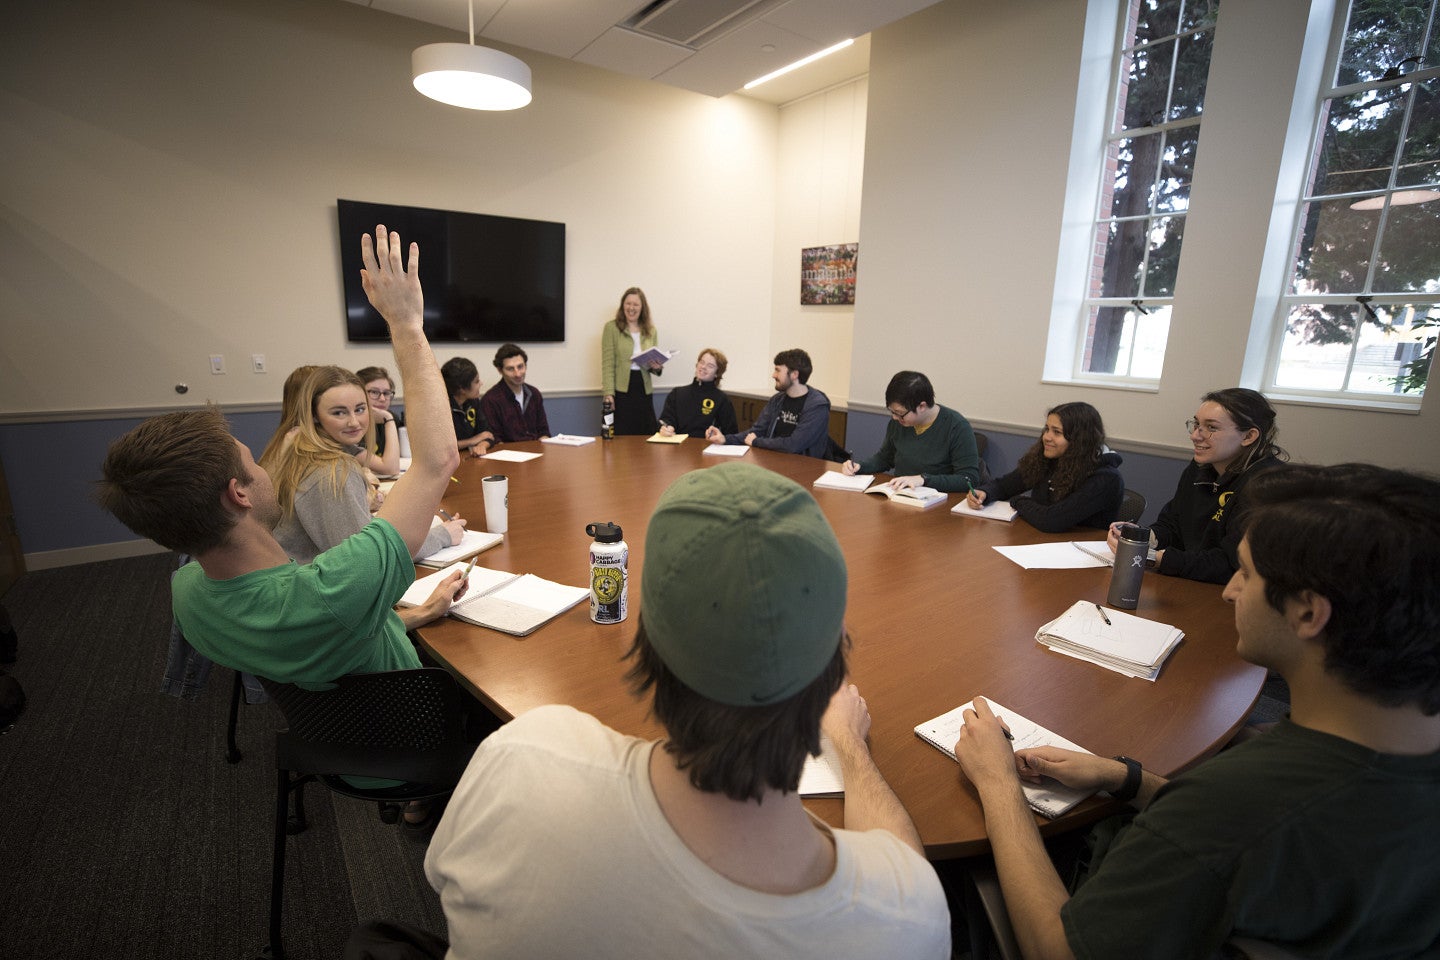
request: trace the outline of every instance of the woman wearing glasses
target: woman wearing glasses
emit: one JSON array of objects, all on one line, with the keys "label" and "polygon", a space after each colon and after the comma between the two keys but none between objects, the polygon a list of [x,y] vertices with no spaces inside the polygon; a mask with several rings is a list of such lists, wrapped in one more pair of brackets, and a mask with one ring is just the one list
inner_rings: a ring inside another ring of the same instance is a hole
[{"label": "woman wearing glasses", "polygon": [[932,383],[922,372],[902,371],[893,376],[886,389],[885,400],[891,418],[880,450],[862,462],[847,460],[842,466],[843,474],[890,472],[894,478],[888,483],[892,488],[903,489],[925,486],[943,492],[966,491],[981,482],[980,460],[973,431],[967,419],[952,409],[936,405]]},{"label": "woman wearing glasses", "polygon": [[379,476],[393,476],[399,473],[399,452],[398,429],[404,425],[399,415],[390,411],[391,402],[395,394],[395,385],[385,367],[373,366],[356,371],[356,375],[363,384],[374,430],[373,447],[363,451],[360,457],[361,462]]},{"label": "woman wearing glasses", "polygon": [[[1150,532],[1156,552],[1156,568],[1164,574],[1215,583],[1226,583],[1238,566],[1236,552],[1243,533],[1244,489],[1252,477],[1285,461],[1289,457],[1275,442],[1277,431],[1275,410],[1259,392],[1242,388],[1229,388],[1205,394],[1193,418],[1186,422],[1194,453],[1192,463],[1183,471],[1174,498],[1164,506]],[[1108,539],[1112,551],[1117,546],[1117,525],[1112,525]]]},{"label": "woman wearing glasses", "polygon": [[1048,410],[1044,429],[1036,443],[1020,458],[1014,471],[979,486],[966,497],[971,508],[980,509],[987,500],[1009,499],[1019,516],[1043,532],[1060,532],[1079,526],[1106,529],[1116,517],[1124,495],[1124,482],[1118,468],[1123,459],[1106,447],[1103,421],[1098,410],[1088,403],[1071,401]]}]

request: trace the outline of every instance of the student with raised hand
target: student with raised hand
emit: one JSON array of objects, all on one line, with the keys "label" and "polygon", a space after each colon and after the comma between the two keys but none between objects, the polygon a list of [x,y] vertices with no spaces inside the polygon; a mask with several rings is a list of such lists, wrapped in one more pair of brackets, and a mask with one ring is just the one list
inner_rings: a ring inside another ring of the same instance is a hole
[{"label": "student with raised hand", "polygon": [[[301,388],[300,404],[308,414],[302,417],[292,443],[271,461],[261,463],[273,479],[281,517],[273,536],[294,560],[304,564],[350,537],[371,521],[370,488],[356,455],[374,434],[362,383],[352,372],[336,366],[317,367]],[[460,541],[466,521],[458,517],[428,531],[415,556],[418,560]]]},{"label": "student with raised hand", "polygon": [[712,425],[724,434],[734,433],[739,429],[732,401],[718,388],[729,363],[724,354],[717,349],[706,347],[697,356],[693,383],[674,389],[667,396],[659,421],[659,433],[663,436],[673,436],[680,433],[692,436],[703,436]]},{"label": "student with raised hand", "polygon": [[658,427],[653,406],[651,377],[662,373],[663,365],[655,362],[642,368],[629,360],[635,354],[658,345],[657,333],[644,292],[638,287],[630,287],[623,294],[613,319],[603,325],[601,341],[601,371],[603,400],[614,407],[616,434],[650,436]]},{"label": "student with raised hand", "polygon": [[[1244,388],[1228,388],[1205,394],[1193,418],[1186,422],[1195,456],[1182,473],[1174,497],[1162,509],[1151,529],[1152,545],[1156,551],[1156,569],[1163,574],[1214,583],[1225,583],[1238,567],[1237,550],[1243,533],[1244,489],[1254,476],[1282,464],[1289,456],[1274,442],[1278,431],[1275,410],[1259,392]],[[1112,551],[1117,547],[1119,525],[1112,525],[1107,540]]]},{"label": "student with raised hand", "polygon": [[[196,558],[171,580],[175,616],[191,644],[215,662],[284,683],[327,683],[349,674],[418,668],[421,664],[401,618],[392,608],[415,577],[411,557],[430,533],[431,520],[459,462],[438,367],[423,333],[423,300],[418,274],[418,244],[409,245],[409,271],[403,269],[401,240],[381,226],[362,239],[362,288],[387,324],[411,414],[412,464],[370,523],[308,564],[296,564],[272,533],[281,512],[270,476],[229,432],[219,409],[186,410],[148,419],[110,446],[97,493],[100,504],[136,533]],[[459,570],[440,584],[425,606],[428,619],[444,613],[466,584]],[[260,242],[254,269],[278,254]],[[414,809],[405,811],[406,823],[425,826]]]},{"label": "student with raised hand", "polygon": [[1104,423],[1098,411],[1089,403],[1071,401],[1048,410],[1045,426],[1038,441],[1022,456],[1013,471],[977,487],[967,497],[968,506],[978,510],[988,501],[1008,499],[1020,517],[1042,532],[1055,533],[1082,526],[1106,529],[1114,521],[1124,496],[1124,482],[1118,470],[1123,458],[1106,447]]},{"label": "student with raised hand", "polygon": [[981,481],[980,459],[973,431],[967,419],[953,409],[936,404],[933,386],[925,374],[913,371],[901,371],[893,376],[886,389],[885,398],[891,420],[881,447],[874,455],[860,462],[847,460],[841,467],[845,475],[887,472],[894,476],[888,485],[896,490],[924,486],[945,492],[965,491]]},{"label": "student with raised hand", "polygon": [[473,456],[482,456],[496,443],[481,407],[480,396],[481,383],[478,370],[473,362],[463,357],[456,357],[447,361],[441,368],[441,373],[450,396],[452,421],[457,441],[457,448],[462,453],[468,452]]},{"label": "student with raised hand", "polygon": [[389,409],[395,394],[395,384],[386,368],[379,366],[371,366],[355,371],[364,388],[374,430],[373,445],[367,447],[359,459],[362,463],[380,476],[396,476],[399,472],[400,448],[398,432],[403,423],[398,414]]}]

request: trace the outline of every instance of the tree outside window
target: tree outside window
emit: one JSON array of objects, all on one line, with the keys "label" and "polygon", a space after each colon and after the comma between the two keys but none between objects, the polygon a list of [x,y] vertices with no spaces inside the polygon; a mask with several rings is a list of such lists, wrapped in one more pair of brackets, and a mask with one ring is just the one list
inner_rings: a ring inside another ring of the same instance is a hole
[{"label": "tree outside window", "polygon": [[1195,163],[1218,0],[1133,0],[1127,5],[1114,89],[1114,106],[1095,233],[1080,365],[1083,373],[1156,380],[1160,375]]},{"label": "tree outside window", "polygon": [[1316,137],[1297,229],[1291,273],[1277,323],[1278,346],[1272,352],[1270,385],[1292,394],[1337,397],[1396,395],[1416,406],[1424,391],[1440,330],[1440,71],[1437,67],[1436,0],[1354,0],[1332,56],[1331,85],[1321,94]]}]

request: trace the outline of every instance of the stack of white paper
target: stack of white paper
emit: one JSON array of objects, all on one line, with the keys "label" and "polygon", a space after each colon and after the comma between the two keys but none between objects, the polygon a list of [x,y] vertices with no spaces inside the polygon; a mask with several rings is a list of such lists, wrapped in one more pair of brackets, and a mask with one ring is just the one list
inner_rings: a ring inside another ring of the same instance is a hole
[{"label": "stack of white paper", "polygon": [[542,438],[541,443],[571,446],[581,446],[594,443],[596,438],[592,436],[585,436],[561,434],[557,434],[549,437]]},{"label": "stack of white paper", "polygon": [[702,454],[711,456],[742,457],[749,453],[750,447],[744,444],[712,444],[702,449]]},{"label": "stack of white paper", "polygon": [[822,734],[820,742],[821,752],[818,756],[807,756],[802,771],[798,792],[803,797],[842,797],[844,793],[844,779],[840,760],[832,742]]},{"label": "stack of white paper", "polygon": [[1183,632],[1174,627],[1108,608],[1101,608],[1093,602],[1078,601],[1060,617],[1042,626],[1036,633],[1036,640],[1057,652],[1093,663],[1132,677],[1155,680],[1165,660],[1183,638]]}]

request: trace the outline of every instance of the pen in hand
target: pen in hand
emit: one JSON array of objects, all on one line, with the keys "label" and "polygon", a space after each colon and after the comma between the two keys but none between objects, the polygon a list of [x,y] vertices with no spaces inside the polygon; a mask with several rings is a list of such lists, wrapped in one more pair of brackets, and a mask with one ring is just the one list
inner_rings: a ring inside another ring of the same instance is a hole
[{"label": "pen in hand", "polygon": [[447,511],[443,508],[440,508],[438,511],[441,516],[447,521],[454,521],[454,516]]}]

